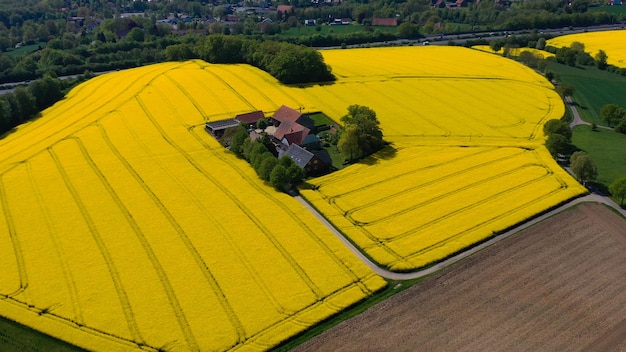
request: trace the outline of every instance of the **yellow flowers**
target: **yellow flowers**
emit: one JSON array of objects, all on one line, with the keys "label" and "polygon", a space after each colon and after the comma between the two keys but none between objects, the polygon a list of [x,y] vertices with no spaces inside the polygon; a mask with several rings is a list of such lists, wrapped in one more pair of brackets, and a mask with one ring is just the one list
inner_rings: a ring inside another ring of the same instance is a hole
[{"label": "yellow flowers", "polygon": [[444,258],[490,236],[578,194],[582,191],[565,173],[550,169],[549,155],[542,155],[543,151],[512,147],[490,147],[478,146],[468,147],[448,146],[444,147],[406,146],[399,149],[392,160],[373,166],[365,164],[352,166],[343,171],[314,180],[316,191],[307,190],[302,193],[324,212],[344,217],[336,225],[351,237],[356,243],[381,264],[397,271],[411,270]]},{"label": "yellow flowers", "polygon": [[[324,226],[293,199],[262,184],[251,168],[218,145],[203,129],[205,119],[226,117],[272,101],[252,102],[219,80],[219,75],[202,61],[183,64],[163,64],[101,76],[73,90],[67,99],[44,112],[43,118],[21,127],[16,133],[0,141],[0,205],[3,212],[0,267],[6,272],[0,277],[0,314],[91,350],[122,351],[144,347],[178,350],[265,350],[384,287],[385,282],[356,260]],[[247,73],[245,67],[233,66],[219,69]]]},{"label": "yellow flowers", "polygon": [[[554,57],[556,55],[547,51],[531,48],[524,47],[522,48],[508,48],[508,54],[512,56],[519,56],[523,52],[528,52],[532,53],[535,57],[542,58]],[[474,49],[492,53],[504,54],[506,48],[502,48],[496,52],[493,51],[489,45],[476,45],[471,47]]]},{"label": "yellow flowers", "polygon": [[599,50],[603,50],[608,56],[608,63],[616,66],[626,68],[626,46],[623,45],[626,41],[626,30],[615,30],[613,31],[590,32],[574,34],[556,37],[547,41],[547,44],[559,48],[564,47],[568,47],[574,42],[579,42],[585,44],[585,51],[589,52],[594,57]]},{"label": "yellow flowers", "polygon": [[121,351],[145,348],[172,350],[266,350],[382,288],[386,282],[363,265],[298,202],[262,183],[249,165],[226,150],[204,131],[204,123],[256,110],[270,114],[283,104],[306,111],[322,111],[338,121],[349,104],[365,105],[376,111],[389,147],[366,161],[310,182],[316,187],[302,194],[371,258],[393,270],[413,270],[444,257],[585,191],[554,163],[543,146],[542,126],[548,119],[561,117],[565,108],[550,83],[533,71],[504,58],[464,48],[435,46],[323,51],[339,80],[333,85],[314,85],[302,88],[282,86],[266,73],[245,65],[211,65],[201,61],[161,64],[99,76],[74,89],[67,98],[0,141],[0,249],[0,314],[92,350]]},{"label": "yellow flowers", "polygon": [[340,101],[354,102],[368,106],[377,112],[386,139],[391,142],[391,147],[366,161],[327,176],[310,181],[314,190],[303,190],[303,195],[367,254],[381,265],[395,271],[410,271],[445,258],[492,235],[585,191],[553,161],[543,146],[542,126],[547,120],[561,117],[564,112],[563,102],[545,79],[531,70],[508,59],[461,48],[433,47],[422,48],[391,48],[371,50],[328,51],[323,54],[340,79],[336,86],[311,87],[311,97],[320,108],[325,101],[334,107]]}]

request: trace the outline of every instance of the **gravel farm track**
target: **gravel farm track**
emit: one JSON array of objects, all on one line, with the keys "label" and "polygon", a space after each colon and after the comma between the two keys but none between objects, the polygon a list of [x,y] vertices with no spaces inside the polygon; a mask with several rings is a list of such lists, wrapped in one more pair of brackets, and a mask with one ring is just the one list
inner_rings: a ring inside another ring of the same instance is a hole
[{"label": "gravel farm track", "polygon": [[575,206],[513,235],[429,277],[415,285],[295,348],[294,351],[626,351],[626,236],[626,221],[605,205],[598,203],[584,203]]}]

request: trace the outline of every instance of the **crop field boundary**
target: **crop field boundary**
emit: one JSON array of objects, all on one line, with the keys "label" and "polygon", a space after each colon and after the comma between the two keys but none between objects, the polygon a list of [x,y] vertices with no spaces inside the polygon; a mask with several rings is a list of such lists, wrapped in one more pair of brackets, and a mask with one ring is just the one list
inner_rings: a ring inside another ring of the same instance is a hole
[{"label": "crop field boundary", "polygon": [[394,280],[412,280],[421,278],[430,275],[496,243],[507,238],[516,233],[579,204],[588,202],[593,203],[601,203],[606,205],[614,211],[626,218],[626,212],[611,200],[609,198],[600,196],[596,194],[589,194],[571,199],[555,206],[539,214],[513,226],[499,234],[495,234],[477,243],[458,252],[452,254],[448,257],[436,263],[431,264],[426,267],[410,272],[396,272],[387,270],[381,267],[367,256],[326,219],[326,218],[319,213],[315,207],[302,197],[298,196],[295,198],[310,211],[314,213],[321,222],[330,229],[332,233],[340,239],[348,248],[352,252],[367,266],[379,275],[387,279]]}]

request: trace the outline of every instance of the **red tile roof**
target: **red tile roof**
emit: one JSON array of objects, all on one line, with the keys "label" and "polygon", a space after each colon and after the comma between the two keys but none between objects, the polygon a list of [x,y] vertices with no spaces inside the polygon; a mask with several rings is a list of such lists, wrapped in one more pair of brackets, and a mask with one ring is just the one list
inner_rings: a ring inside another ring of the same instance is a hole
[{"label": "red tile roof", "polygon": [[277,7],[277,11],[285,13],[288,13],[293,11],[294,7],[293,5],[278,5]]},{"label": "red tile roof", "polygon": [[243,123],[251,124],[255,123],[259,120],[265,118],[264,113],[261,111],[255,111],[253,112],[236,115],[236,119]]},{"label": "red tile roof", "polygon": [[289,121],[294,122],[303,115],[298,111],[283,105],[273,114],[272,118],[280,122]]},{"label": "red tile roof", "polygon": [[398,19],[394,17],[392,18],[373,18],[372,23],[373,26],[396,26],[398,25],[397,20]]},{"label": "red tile roof", "polygon": [[295,122],[288,121],[284,121],[277,128],[273,136],[279,140],[286,138],[289,144],[294,144],[300,145],[304,140],[310,131],[310,129],[306,127]]}]

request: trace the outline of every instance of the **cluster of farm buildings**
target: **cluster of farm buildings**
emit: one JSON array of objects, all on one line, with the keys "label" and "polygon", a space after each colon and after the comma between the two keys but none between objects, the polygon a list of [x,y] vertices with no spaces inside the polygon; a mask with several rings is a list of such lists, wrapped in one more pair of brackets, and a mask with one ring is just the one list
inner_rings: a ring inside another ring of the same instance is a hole
[{"label": "cluster of farm buildings", "polygon": [[[332,160],[328,151],[323,148],[322,142],[317,134],[323,131],[328,131],[332,134],[337,132],[334,128],[328,125],[316,126],[314,121],[307,114],[283,105],[267,119],[263,111],[255,111],[237,115],[233,118],[205,123],[205,130],[219,140],[227,129],[243,125],[247,128],[250,139],[254,141],[265,136],[269,137],[276,150],[270,150],[279,158],[285,155],[290,158],[309,175],[317,175],[329,172],[332,167]],[[260,124],[259,121],[265,121],[265,124]],[[258,128],[263,125],[268,125],[264,128]]]}]

